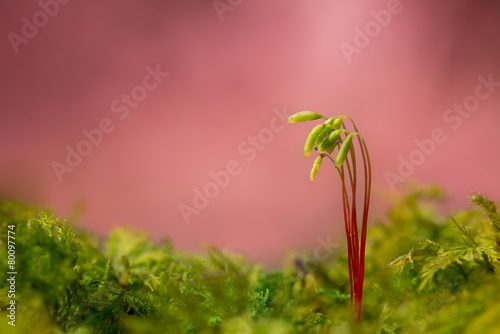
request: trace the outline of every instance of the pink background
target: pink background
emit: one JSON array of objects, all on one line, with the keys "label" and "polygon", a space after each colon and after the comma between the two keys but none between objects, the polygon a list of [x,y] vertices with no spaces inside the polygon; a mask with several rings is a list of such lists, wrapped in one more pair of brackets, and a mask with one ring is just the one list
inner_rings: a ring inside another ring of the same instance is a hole
[{"label": "pink background", "polygon": [[[312,110],[330,116],[348,114],[355,119],[368,144],[372,156],[374,185],[372,217],[383,217],[384,196],[392,194],[384,173],[397,173],[399,155],[407,159],[417,147],[414,141],[429,138],[434,128],[441,128],[447,138],[413,171],[411,178],[442,184],[449,191],[453,207],[468,205],[467,195],[476,190],[499,200],[500,86],[458,125],[444,120],[445,111],[474,93],[480,76],[500,82],[500,3],[496,1],[383,1],[233,1],[232,10],[218,13],[212,1],[70,1],[45,21],[38,1],[0,2],[0,56],[0,196],[18,198],[53,208],[59,216],[68,217],[77,203],[86,205],[78,225],[104,234],[113,226],[129,225],[148,231],[156,241],[169,236],[180,249],[196,251],[202,242],[245,253],[250,260],[259,260],[271,265],[279,263],[287,251],[318,247],[318,238],[343,239],[340,186],[335,169],[325,164],[313,185],[308,179],[313,157],[302,157],[303,143],[312,124],[286,125],[275,121],[274,128],[281,131],[266,130],[274,120],[274,108],[289,115],[301,110]],[[64,163],[67,145],[74,149],[85,138],[81,131],[94,129],[107,117],[115,127],[71,173],[65,173],[60,183],[52,167],[53,161]],[[232,159],[240,165],[240,172],[230,178],[229,184],[186,224],[178,208],[181,203],[192,206],[195,188],[202,190],[211,180],[209,173],[222,171]],[[169,74],[123,121],[110,105],[142,83],[149,67],[157,67]],[[340,47],[341,43],[353,44],[357,28],[363,30],[372,27],[370,42],[347,60]],[[26,20],[32,23],[34,14],[41,24],[36,35],[15,47],[11,41],[13,34],[21,35]],[[381,27],[372,16],[390,6],[400,11]],[[253,157],[241,151],[251,147],[249,137],[260,137],[267,141]],[[55,12],[54,0],[41,0],[52,5]]]}]

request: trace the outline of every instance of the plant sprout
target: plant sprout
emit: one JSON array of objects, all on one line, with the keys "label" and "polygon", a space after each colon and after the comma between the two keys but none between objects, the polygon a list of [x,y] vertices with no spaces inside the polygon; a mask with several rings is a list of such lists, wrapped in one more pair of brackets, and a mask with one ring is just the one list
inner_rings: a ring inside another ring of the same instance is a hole
[{"label": "plant sprout", "polygon": [[[314,149],[319,152],[314,161],[310,174],[310,181],[314,181],[324,158],[328,158],[339,172],[342,186],[343,209],[348,252],[348,262],[351,294],[350,303],[355,322],[359,322],[361,315],[362,298],[364,277],[366,233],[371,189],[371,166],[367,147],[353,120],[348,116],[342,116],[327,118],[320,114],[309,111],[302,111],[291,116],[286,120],[290,123],[295,123],[321,119],[326,119],[323,123],[315,126],[310,132],[304,145],[304,156],[308,157]],[[364,194],[361,236],[358,235],[358,219],[356,201],[358,179],[356,154],[353,144],[353,136],[357,137],[363,162],[364,184]],[[349,120],[354,130],[352,133],[348,131],[344,120]],[[338,146],[338,151],[334,159],[334,152]]]}]

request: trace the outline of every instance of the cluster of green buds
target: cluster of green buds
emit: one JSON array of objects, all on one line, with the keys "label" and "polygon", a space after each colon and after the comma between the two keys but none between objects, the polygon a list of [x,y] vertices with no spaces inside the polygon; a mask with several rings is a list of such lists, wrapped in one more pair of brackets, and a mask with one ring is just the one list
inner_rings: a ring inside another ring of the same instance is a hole
[{"label": "cluster of green buds", "polygon": [[[359,135],[358,132],[350,132],[345,128],[344,119],[349,116],[342,116],[327,118],[320,114],[309,111],[301,111],[291,116],[286,120],[290,123],[295,123],[323,119],[327,120],[320,124],[316,125],[310,132],[306,140],[304,148],[304,156],[308,157],[314,148],[319,154],[314,161],[310,175],[311,183],[315,179],[324,157],[330,158],[336,167],[340,167],[345,161],[352,145],[352,140],[355,135]],[[331,155],[338,145],[341,145],[334,160]],[[345,137],[342,140],[341,136],[343,133]]]},{"label": "cluster of green buds", "polygon": [[[371,187],[371,164],[367,148],[363,138],[358,131],[354,122],[349,116],[342,116],[327,118],[320,114],[309,111],[303,111],[290,116],[287,121],[293,123],[324,119],[324,123],[316,125],[310,132],[304,146],[304,156],[308,157],[314,149],[320,154],[315,158],[310,175],[311,183],[315,179],[325,157],[331,160],[339,173],[342,184],[342,197],[345,227],[347,240],[349,273],[351,289],[351,306],[355,321],[359,322],[361,315],[361,311],[364,276],[367,221],[370,201]],[[364,189],[361,230],[361,235],[358,234],[357,191],[358,178],[356,153],[353,144],[354,135],[358,137],[359,148],[362,158]],[[344,120],[348,120],[354,129],[352,133],[348,131]],[[332,155],[338,146],[338,150],[334,159]]]}]

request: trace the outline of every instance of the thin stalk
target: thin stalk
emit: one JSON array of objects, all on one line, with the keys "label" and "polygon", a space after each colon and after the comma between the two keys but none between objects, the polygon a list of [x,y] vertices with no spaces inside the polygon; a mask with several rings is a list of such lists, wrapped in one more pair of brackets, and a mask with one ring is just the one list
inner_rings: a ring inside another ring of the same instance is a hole
[{"label": "thin stalk", "polygon": [[[356,304],[356,319],[358,323],[360,321],[361,313],[363,289],[364,280],[365,260],[366,237],[367,227],[367,221],[370,201],[371,187],[371,165],[366,144],[361,135],[358,135],[358,140],[363,160],[364,182],[364,194],[363,213],[361,234],[360,247],[358,251],[358,233],[357,226],[356,203],[356,160],[354,146],[350,149],[353,170],[352,197],[352,214],[351,229],[356,236],[354,245],[356,256],[359,260],[357,264],[354,287],[355,300]],[[359,133],[359,132],[353,120],[349,116],[345,117],[350,120],[355,131]]]},{"label": "thin stalk", "polygon": [[363,216],[362,225],[361,242],[360,257],[360,284],[357,293],[359,297],[359,307],[357,317],[358,322],[360,321],[361,313],[361,304],[363,292],[364,275],[365,265],[365,250],[366,242],[367,224],[370,201],[371,187],[371,181],[372,177],[371,172],[371,163],[365,141],[360,135],[359,140],[363,159],[364,175],[364,183],[365,187],[364,200]]},{"label": "thin stalk", "polygon": [[[350,204],[348,191],[347,190],[344,166],[342,165],[337,168],[342,184],[342,190],[343,208],[345,228],[347,240],[348,256],[348,262],[351,294],[350,297],[350,305],[352,314],[355,318],[359,308],[359,302],[356,293],[357,287],[359,283],[359,263],[358,240],[357,229],[354,230],[352,215],[355,211],[355,205],[353,209]],[[351,186],[351,196],[352,194],[352,186],[354,181],[353,172],[348,161],[347,160],[346,167],[349,177],[349,182]],[[326,156],[334,163],[333,159],[328,155],[324,155]],[[352,202],[354,206],[356,202]]]},{"label": "thin stalk", "polygon": [[[351,162],[349,165],[349,160],[346,160],[346,166],[350,171],[352,166],[351,175],[352,173],[351,184],[351,200],[350,211],[351,213],[349,218],[350,234],[346,237],[351,239],[352,246],[353,268],[353,289],[350,291],[354,301],[353,306],[353,315],[356,315],[358,313],[359,305],[359,298],[357,292],[359,289],[359,284],[360,266],[358,233],[357,224],[356,201],[356,194],[355,187],[356,181],[355,164],[355,160],[351,160]],[[350,159],[353,159],[352,154]]]},{"label": "thin stalk", "polygon": [[[349,173],[349,178],[351,189],[351,204],[349,208],[349,200],[347,201],[348,205],[346,209],[350,214],[348,220],[350,233],[346,237],[351,239],[352,250],[353,266],[353,283],[354,289],[352,292],[354,292],[354,298],[356,294],[355,294],[358,278],[357,280],[359,269],[359,254],[358,233],[356,221],[356,203],[355,199],[356,193],[353,189],[354,189],[356,181],[355,166],[355,160],[350,163],[348,158],[346,161],[346,166]],[[348,193],[346,186],[346,193]],[[351,161],[353,158],[351,155]]]},{"label": "thin stalk", "polygon": [[360,271],[359,240],[358,234],[356,200],[357,177],[356,162],[355,151],[353,145],[350,150],[351,156],[350,154],[352,169],[352,173],[351,192],[352,196],[351,215],[351,227],[355,260],[355,264],[354,289],[354,297],[356,304],[355,306],[356,310],[359,309],[359,303],[360,305],[358,290],[359,290],[360,278],[359,280]]},{"label": "thin stalk", "polygon": [[[352,241],[348,236],[351,235],[350,216],[349,203],[348,196],[345,183],[344,170],[342,165],[340,168],[337,168],[339,172],[342,184],[342,188],[343,208],[345,228],[346,233],[347,237],[348,257],[348,267],[350,282],[351,293],[355,288],[353,279],[357,273],[354,272],[355,267],[354,265]],[[352,293],[351,294],[350,301],[351,308],[354,312],[354,297]]]}]

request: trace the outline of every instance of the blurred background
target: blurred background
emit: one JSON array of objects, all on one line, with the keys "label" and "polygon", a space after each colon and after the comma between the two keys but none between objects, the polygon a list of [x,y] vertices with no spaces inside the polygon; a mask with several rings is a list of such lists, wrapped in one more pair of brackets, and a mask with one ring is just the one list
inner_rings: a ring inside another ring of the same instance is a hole
[{"label": "blurred background", "polygon": [[467,196],[475,190],[499,200],[500,86],[500,1],[475,1],[339,1],[253,0],[112,2],[45,0],[0,3],[0,56],[0,196],[51,207],[61,218],[79,214],[76,225],[105,235],[113,226],[129,226],[148,231],[155,241],[169,237],[180,250],[198,251],[202,242],[246,254],[250,261],[262,261],[269,266],[278,265],[289,250],[315,249],[326,239],[344,241],[340,185],[337,172],[326,163],[312,185],[308,174],[314,157],[303,158],[303,143],[312,124],[284,125],[283,118],[302,110],[313,110],[328,117],[347,114],[354,118],[370,149],[373,168],[372,221],[383,220],[385,199],[401,190],[410,179],[441,184],[449,193],[451,209],[468,205]]}]

